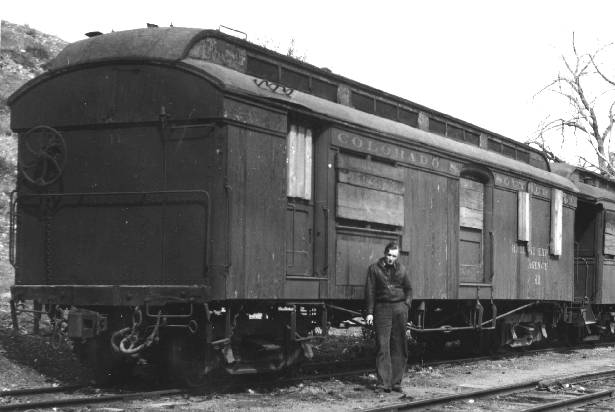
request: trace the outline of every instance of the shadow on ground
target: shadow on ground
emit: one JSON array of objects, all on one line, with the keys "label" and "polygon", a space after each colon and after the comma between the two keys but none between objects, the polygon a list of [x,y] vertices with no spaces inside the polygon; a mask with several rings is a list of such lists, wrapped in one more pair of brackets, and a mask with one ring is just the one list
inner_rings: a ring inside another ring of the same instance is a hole
[{"label": "shadow on ground", "polygon": [[25,315],[20,316],[20,325],[19,332],[13,331],[8,304],[1,304],[0,309],[0,364],[5,371],[11,369],[16,376],[3,376],[4,384],[8,384],[7,380],[21,381],[25,377],[30,377],[38,382],[51,381],[68,384],[88,382],[90,377],[86,370],[81,366],[67,343],[63,343],[56,347],[50,343],[51,328],[45,323],[41,322],[40,334],[35,336],[32,332],[32,318]]}]

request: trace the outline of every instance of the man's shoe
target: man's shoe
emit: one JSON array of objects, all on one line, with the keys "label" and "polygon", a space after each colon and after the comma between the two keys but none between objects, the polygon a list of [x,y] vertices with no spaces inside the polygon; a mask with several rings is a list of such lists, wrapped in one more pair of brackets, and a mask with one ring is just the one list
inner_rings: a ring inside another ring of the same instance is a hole
[{"label": "man's shoe", "polygon": [[396,385],[392,387],[392,390],[396,392],[403,393],[402,387],[398,385]]},{"label": "man's shoe", "polygon": [[389,388],[380,387],[376,387],[375,392],[378,393],[382,393],[382,392],[386,393],[390,393],[391,391],[391,389]]}]

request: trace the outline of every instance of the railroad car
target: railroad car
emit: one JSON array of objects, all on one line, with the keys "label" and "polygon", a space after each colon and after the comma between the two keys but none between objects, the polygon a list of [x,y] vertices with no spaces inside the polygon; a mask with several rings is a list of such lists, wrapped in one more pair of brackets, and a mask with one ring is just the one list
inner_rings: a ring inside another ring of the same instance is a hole
[{"label": "railroad car", "polygon": [[[98,35],[69,45],[50,63],[47,72],[24,85],[9,100],[12,127],[19,140],[19,175],[11,206],[11,259],[14,265],[13,308],[16,314],[20,301],[34,301],[70,339],[101,380],[116,374],[136,360],[160,364],[185,381],[198,382],[216,369],[235,374],[282,369],[311,354],[313,343],[327,333],[328,327],[360,323],[367,265],[382,256],[384,245],[394,239],[401,245],[400,260],[410,269],[414,299],[409,330],[415,339],[432,347],[525,346],[554,337],[568,336],[570,327],[583,338],[612,332],[608,307],[615,293],[608,278],[608,259],[596,259],[599,231],[583,233],[589,223],[599,228],[602,200],[566,173],[554,173],[543,155],[530,147],[474,125],[218,31],[183,28],[149,28]],[[580,287],[579,266],[594,269],[603,262],[595,293]],[[598,318],[591,304],[601,304]]]},{"label": "railroad car", "polygon": [[562,163],[551,164],[552,171],[572,181],[578,189],[578,199],[574,225],[574,269],[573,298],[571,302],[565,305],[565,322],[576,327],[572,330],[574,339],[597,340],[600,336],[611,335],[615,332],[615,324],[613,320],[615,304],[615,284],[613,278],[615,267],[615,185],[611,179],[588,170]]}]

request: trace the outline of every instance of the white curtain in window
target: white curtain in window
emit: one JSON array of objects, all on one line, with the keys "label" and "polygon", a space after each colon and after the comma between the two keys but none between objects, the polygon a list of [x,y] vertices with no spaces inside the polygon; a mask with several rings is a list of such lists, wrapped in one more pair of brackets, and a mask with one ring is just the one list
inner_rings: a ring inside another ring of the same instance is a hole
[{"label": "white curtain in window", "polygon": [[562,240],[563,218],[563,192],[558,189],[552,189],[551,210],[551,237],[550,242],[551,250],[551,254],[557,256],[561,255],[562,251]]},{"label": "white curtain in window", "polygon": [[312,155],[312,133],[310,129],[294,125],[292,125],[287,136],[287,196],[311,200],[312,194],[312,167],[313,162]]},{"label": "white curtain in window", "polygon": [[524,242],[530,242],[530,194],[527,192],[518,192],[518,240]]}]

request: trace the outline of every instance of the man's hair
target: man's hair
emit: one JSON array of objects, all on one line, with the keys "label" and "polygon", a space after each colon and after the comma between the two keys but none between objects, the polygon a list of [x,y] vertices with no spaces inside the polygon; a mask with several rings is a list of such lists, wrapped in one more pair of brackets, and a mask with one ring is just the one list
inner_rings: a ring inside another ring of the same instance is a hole
[{"label": "man's hair", "polygon": [[386,254],[387,253],[391,250],[399,250],[399,243],[398,245],[397,241],[390,241],[385,247],[384,253]]}]

